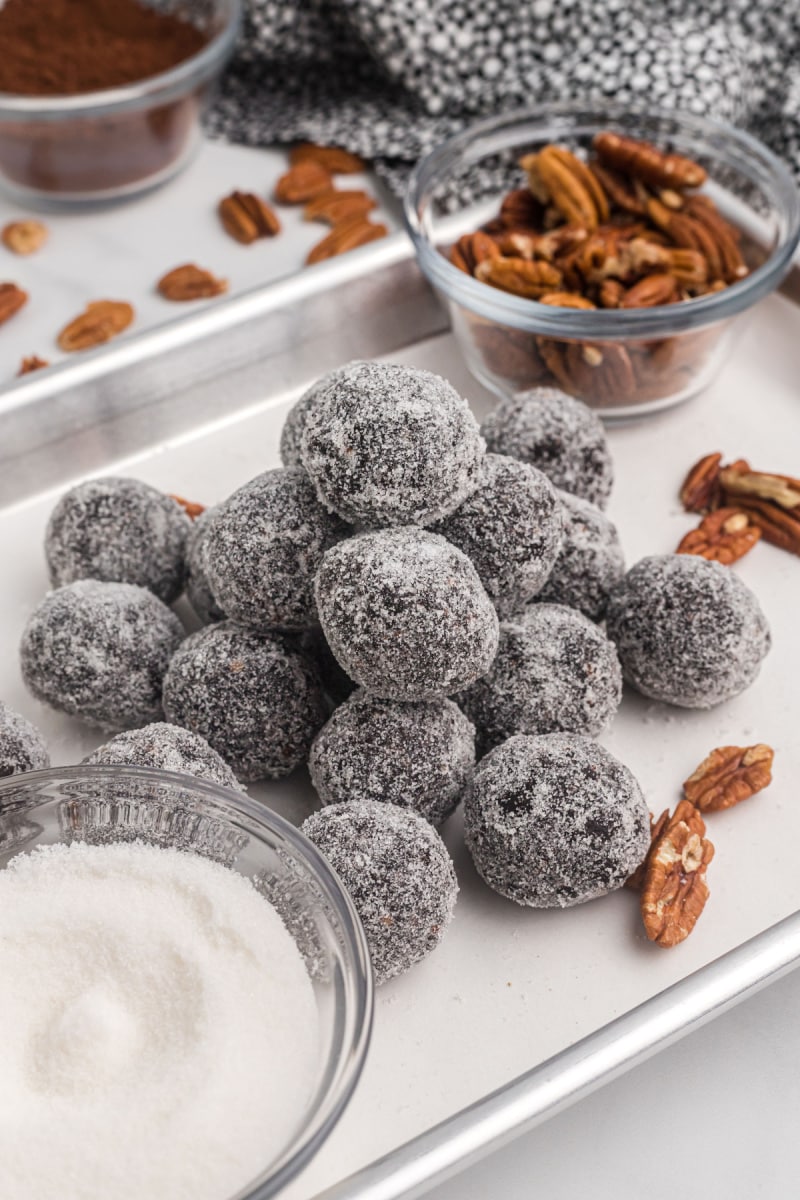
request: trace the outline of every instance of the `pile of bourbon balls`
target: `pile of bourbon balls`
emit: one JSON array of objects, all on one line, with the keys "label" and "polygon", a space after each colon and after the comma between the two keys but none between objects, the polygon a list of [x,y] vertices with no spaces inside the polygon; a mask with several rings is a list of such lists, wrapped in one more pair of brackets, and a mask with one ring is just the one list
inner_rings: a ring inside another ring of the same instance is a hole
[{"label": "pile of bourbon balls", "polygon": [[[177,500],[133,479],[105,478],[79,484],[60,499],[47,525],[46,554],[53,588],[32,614],[22,637],[21,666],[28,689],[46,704],[117,734],[90,759],[190,773],[233,789],[307,765],[321,805],[301,827],[337,870],[362,917],[379,983],[400,974],[435,948],[452,918],[458,887],[453,864],[437,829],[463,800],[465,840],[480,877],[508,900],[531,907],[573,906],[620,888],[649,849],[649,813],[632,772],[594,740],[614,721],[624,678],[647,697],[686,707],[709,708],[749,686],[769,645],[769,630],[755,598],[731,571],[700,558],[669,554],[644,559],[626,573],[617,530],[604,513],[614,478],[603,425],[582,403],[554,389],[540,389],[503,401],[480,428],[465,401],[442,377],[401,365],[359,360],[319,380],[293,407],[281,436],[282,467],[264,472],[193,522]],[[47,764],[37,732],[8,710],[0,710],[0,774]],[[184,590],[204,626],[189,636],[171,606]]]}]

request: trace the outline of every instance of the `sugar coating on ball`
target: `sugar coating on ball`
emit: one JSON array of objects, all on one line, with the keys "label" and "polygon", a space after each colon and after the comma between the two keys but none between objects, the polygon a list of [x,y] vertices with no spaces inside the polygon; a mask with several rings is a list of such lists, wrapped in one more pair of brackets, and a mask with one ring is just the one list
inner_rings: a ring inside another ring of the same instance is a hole
[{"label": "sugar coating on ball", "polygon": [[447,381],[427,371],[381,362],[358,362],[342,370],[317,399],[308,413],[302,439],[302,460],[323,504],[350,522],[369,527],[410,524],[427,525],[448,515],[477,487],[484,448],[478,425],[465,402]]},{"label": "sugar coating on ball", "polygon": [[498,638],[498,616],[470,560],[442,537],[415,527],[403,527],[364,533],[340,543],[326,553],[316,579],[316,596],[322,630],[337,660],[352,679],[383,698],[403,700],[430,699],[457,691],[485,673],[495,656]]},{"label": "sugar coating on ball", "polygon": [[50,764],[49,754],[41,733],[31,722],[0,700],[0,778],[20,773],[48,768]]},{"label": "sugar coating on ball", "polygon": [[339,378],[341,374],[357,364],[357,360],[328,373],[313,384],[302,394],[288,413],[283,426],[280,441],[280,456],[284,467],[302,467],[302,438],[308,416],[322,394],[330,384]]},{"label": "sugar coating on ball", "polygon": [[487,454],[483,460],[480,485],[449,517],[432,528],[462,550],[471,560],[500,617],[512,616],[537,595],[544,585],[556,561],[561,543],[563,524],[562,506],[553,486],[544,474],[526,464],[503,455]]},{"label": "sugar coating on ball", "polygon": [[475,764],[475,728],[454,703],[447,699],[411,702],[385,700],[360,691],[336,709],[315,740],[308,761],[313,784],[324,804],[367,800],[391,803],[414,811],[437,826],[457,807]]},{"label": "sugar coating on ball", "polygon": [[166,603],[172,603],[183,592],[186,570],[185,561],[186,545],[192,524],[181,506],[171,497],[140,481],[128,478],[109,477],[84,482],[71,489],[61,498],[50,516],[45,535],[45,550],[51,583],[57,587],[83,579],[122,582],[148,588]]},{"label": "sugar coating on ball", "polygon": [[313,661],[320,678],[323,689],[333,708],[342,703],[352,695],[357,686],[338,663],[321,629],[317,626],[303,632],[300,636],[300,647]]},{"label": "sugar coating on ball", "polygon": [[550,575],[538,595],[537,600],[574,607],[595,622],[603,619],[611,588],[621,579],[625,571],[624,555],[616,527],[601,510],[589,502],[564,491],[560,491],[564,520],[564,532],[560,550]]},{"label": "sugar coating on ball", "polygon": [[128,728],[158,720],[162,715],[162,682],[171,658],[183,639],[184,629],[176,615],[149,590],[129,584],[81,580],[50,592],[35,609],[24,630],[19,653],[24,681],[34,696],[54,708],[107,729]]},{"label": "sugar coating on ball", "polygon": [[622,674],[615,646],[597,626],[576,610],[550,604],[534,604],[513,621],[501,622],[498,653],[488,672],[468,689],[458,694],[457,701],[476,726],[478,747],[481,755],[514,734],[544,734],[565,731],[594,736],[609,726],[615,715],[622,697]]},{"label": "sugar coating on ball", "polygon": [[626,680],[645,696],[681,707],[707,709],[738,695],[753,682],[772,642],[768,624],[755,596],[730,568],[692,555],[671,554],[649,557],[639,561],[611,591],[606,616],[608,634],[616,644]]},{"label": "sugar coating on ball", "polygon": [[306,473],[298,468],[268,470],[240,488],[215,510],[205,537],[204,563],[209,586],[217,606],[230,618],[259,632],[271,629],[301,630],[317,623],[313,580],[325,552],[346,534],[349,526],[323,508]]},{"label": "sugar coating on ball", "polygon": [[204,625],[225,619],[225,615],[214,599],[209,585],[206,561],[207,534],[216,509],[206,509],[194,522],[188,539],[186,556],[187,564],[186,594],[192,608]]},{"label": "sugar coating on ball", "polygon": [[481,428],[488,450],[520,459],[541,470],[556,487],[579,496],[602,508],[606,507],[613,483],[613,464],[602,423],[595,413],[580,401],[555,388],[539,387],[506,399],[488,416]]},{"label": "sugar coating on ball", "polygon": [[632,772],[595,741],[575,734],[559,733],[536,737],[518,735],[501,744],[479,763],[465,799],[465,840],[478,872],[492,889],[519,904],[538,908],[567,907],[588,901],[621,887],[644,858],[650,843],[649,811],[642,792]]},{"label": "sugar coating on ball", "polygon": [[300,829],[315,844],[342,880],[352,900],[364,927],[376,980],[380,984],[404,972],[436,948],[452,918],[458,891],[454,867],[444,843],[430,824],[416,813],[385,803],[361,800],[350,803],[333,805],[309,816]]},{"label": "sugar coating on ball", "polygon": [[298,648],[295,641],[279,634],[258,634],[227,621],[204,628],[186,639],[171,661],[164,683],[164,709],[169,722],[189,729],[203,737],[243,781],[284,776],[306,760],[311,743],[328,715],[317,673],[308,657]]},{"label": "sugar coating on ball", "polygon": [[123,731],[99,747],[82,761],[88,764],[132,766],[185,774],[236,790],[243,790],[231,769],[204,738],[186,729],[163,722],[157,722],[135,730]]}]

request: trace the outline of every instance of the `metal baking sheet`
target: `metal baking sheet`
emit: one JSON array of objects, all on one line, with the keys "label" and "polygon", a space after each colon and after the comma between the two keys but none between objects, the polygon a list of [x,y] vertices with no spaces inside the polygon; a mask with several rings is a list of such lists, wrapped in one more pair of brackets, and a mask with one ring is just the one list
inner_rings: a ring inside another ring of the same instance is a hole
[{"label": "metal baking sheet", "polygon": [[[378,1200],[423,1194],[433,1182],[535,1123],[797,964],[800,949],[800,878],[795,865],[800,816],[794,793],[800,767],[794,698],[800,651],[796,629],[797,559],[761,545],[735,568],[758,594],[772,625],[775,647],[748,693],[709,713],[679,712],[628,694],[613,728],[601,740],[635,771],[655,812],[677,801],[680,783],[713,745],[767,741],[776,748],[776,779],[767,793],[709,822],[718,853],[709,872],[711,901],[693,936],[668,953],[649,945],[641,934],[635,897],[626,891],[563,913],[526,911],[495,896],[478,880],[462,847],[458,814],[444,827],[462,885],[456,918],[440,948],[411,973],[379,989],[374,1038],[362,1082],[340,1125],[303,1176],[286,1190],[286,1200]],[[123,471],[209,504],[278,460],[278,435],[285,413],[302,386],[337,362],[380,353],[448,375],[481,416],[493,402],[468,376],[438,311],[401,250],[388,239],[377,254],[333,267],[313,293],[288,280],[279,292],[241,298],[175,327],[62,369],[60,389],[45,379],[0,397],[0,695],[43,727],[56,763],[75,762],[102,739],[78,723],[43,709],[24,694],[15,651],[26,616],[47,587],[40,540],[48,512],[64,485],[90,472]],[[794,306],[776,296],[758,307],[717,384],[679,409],[609,432],[618,476],[609,513],[619,526],[628,559],[673,549],[693,521],[680,511],[676,490],[689,463],[713,448],[777,471],[796,472],[800,415],[796,396],[798,315]],[[300,774],[287,783],[258,786],[252,792],[299,823],[314,803],[310,786]]]}]

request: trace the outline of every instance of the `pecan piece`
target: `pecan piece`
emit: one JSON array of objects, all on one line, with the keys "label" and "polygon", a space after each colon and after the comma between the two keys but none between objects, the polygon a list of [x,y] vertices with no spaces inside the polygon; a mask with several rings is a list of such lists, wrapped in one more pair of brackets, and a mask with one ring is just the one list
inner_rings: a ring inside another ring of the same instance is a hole
[{"label": "pecan piece", "polygon": [[540,296],[554,290],[560,285],[562,278],[561,272],[555,267],[543,261],[532,262],[519,258],[492,257],[484,259],[475,269],[475,278],[491,286],[525,298],[536,299]]},{"label": "pecan piece", "polygon": [[21,255],[29,255],[39,250],[48,238],[48,228],[41,222],[30,219],[8,223],[3,229],[0,238],[5,246],[14,253]]},{"label": "pecan piece", "polygon": [[619,306],[624,309],[632,308],[651,307],[672,303],[678,298],[678,286],[677,281],[673,275],[668,273],[654,273],[643,278],[631,287],[626,290]]},{"label": "pecan piece", "polygon": [[618,280],[610,278],[604,280],[600,286],[599,297],[601,306],[605,308],[619,308],[626,290],[623,284]]},{"label": "pecan piece", "polygon": [[689,158],[676,154],[666,153],[650,143],[610,131],[597,133],[594,139],[593,146],[601,161],[616,170],[628,174],[656,187],[680,190],[702,186],[707,177],[706,172],[702,166]]},{"label": "pecan piece", "polygon": [[624,887],[641,892],[653,847],[663,831],[670,817],[669,810],[665,809],[656,821],[650,813],[650,846],[643,861],[626,881]]},{"label": "pecan piece", "polygon": [[454,246],[451,255],[451,261],[469,273],[474,274],[479,263],[487,259],[500,257],[501,251],[494,239],[482,231],[471,234],[463,235]]},{"label": "pecan piece", "polygon": [[306,203],[333,190],[333,181],[330,172],[312,157],[299,161],[280,177],[275,186],[273,195],[276,201],[287,204]]},{"label": "pecan piece", "polygon": [[540,225],[543,214],[543,206],[532,193],[529,188],[520,188],[511,191],[505,195],[502,201],[499,214],[502,225],[508,228],[535,228]]},{"label": "pecan piece", "polygon": [[224,230],[233,238],[243,244],[249,244],[260,238],[277,235],[280,231],[280,221],[272,208],[256,194],[235,191],[220,201],[218,211]]},{"label": "pecan piece", "polygon": [[734,282],[748,274],[748,269],[742,257],[738,244],[738,231],[723,218],[712,201],[706,196],[693,196],[686,199],[685,211],[701,227],[705,228],[713,240],[718,254],[722,279],[726,282]]},{"label": "pecan piece", "polygon": [[351,174],[360,173],[365,170],[366,165],[360,157],[339,147],[317,145],[313,143],[302,143],[293,147],[289,153],[289,162],[293,166],[310,161],[322,166],[330,174]]},{"label": "pecan piece", "polygon": [[683,784],[684,797],[701,812],[720,811],[735,805],[767,787],[771,782],[774,751],[764,743],[748,747],[725,746],[713,750]]},{"label": "pecan piece", "polygon": [[29,294],[12,282],[0,283],[0,326],[14,315],[27,303]]},{"label": "pecan piece", "polygon": [[158,281],[157,290],[168,301],[182,302],[214,297],[226,293],[228,289],[228,281],[217,278],[212,273],[193,264],[184,264],[168,272]]},{"label": "pecan piece", "polygon": [[636,390],[636,380],[629,354],[623,345],[607,342],[600,344],[568,343],[565,352],[565,367],[572,384],[570,390],[575,394],[603,405],[614,405],[631,397]]},{"label": "pecan piece", "polygon": [[644,216],[646,212],[644,201],[631,180],[611,169],[593,161],[591,165],[591,169],[605,191],[612,205],[630,214],[637,216]]},{"label": "pecan piece", "polygon": [[719,492],[719,474],[723,454],[716,452],[704,456],[691,468],[681,486],[679,496],[685,510],[691,512],[703,512],[715,507]]},{"label": "pecan piece", "polygon": [[735,505],[749,514],[754,523],[761,528],[765,540],[792,553],[800,555],[800,481],[789,476],[755,471],[743,460],[721,468],[719,475],[721,495],[725,503]]},{"label": "pecan piece", "polygon": [[727,565],[736,562],[749,552],[761,537],[761,531],[744,510],[726,507],[705,516],[697,529],[693,530],[684,537],[677,548],[677,553],[695,555]]},{"label": "pecan piece", "polygon": [[196,502],[189,501],[180,495],[174,494],[169,494],[170,498],[174,500],[185,512],[190,519],[194,521],[207,510],[205,506]]},{"label": "pecan piece", "polygon": [[705,836],[705,823],[696,808],[686,800],[682,800],[652,844],[645,863],[640,903],[646,936],[664,949],[680,944],[692,931],[710,895],[704,874],[714,855],[714,846]]},{"label": "pecan piece", "polygon": [[134,320],[134,309],[129,303],[103,300],[87,304],[86,310],[63,328],[57,339],[59,347],[66,352],[75,352],[93,348],[110,340],[125,330]]},{"label": "pecan piece", "polygon": [[567,149],[549,144],[536,154],[527,155],[519,163],[528,174],[531,191],[551,203],[568,223],[594,229],[599,222],[607,220],[609,215],[608,201],[604,191],[588,166]]},{"label": "pecan piece", "polygon": [[364,190],[333,191],[318,197],[307,204],[303,212],[303,218],[308,221],[317,220],[326,222],[333,225],[355,216],[363,217],[378,205],[375,199]]},{"label": "pecan piece", "polygon": [[585,310],[595,310],[595,305],[585,297],[579,294],[562,291],[557,292],[551,292],[539,297],[539,302],[551,306]]},{"label": "pecan piece", "polygon": [[355,217],[348,221],[342,222],[333,227],[328,235],[311,250],[306,259],[307,265],[312,265],[385,237],[389,231],[384,224],[374,224],[365,218]]},{"label": "pecan piece", "polygon": [[23,357],[17,375],[20,377],[46,367],[50,365],[49,361],[35,355]]}]

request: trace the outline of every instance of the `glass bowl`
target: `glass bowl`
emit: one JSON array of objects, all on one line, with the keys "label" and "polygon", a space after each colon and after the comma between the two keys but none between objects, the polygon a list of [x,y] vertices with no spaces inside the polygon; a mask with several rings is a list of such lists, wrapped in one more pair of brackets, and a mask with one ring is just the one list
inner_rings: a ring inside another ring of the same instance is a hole
[{"label": "glass bowl", "polygon": [[[800,195],[786,167],[759,140],[720,121],[698,116],[635,110],[612,104],[567,104],[540,111],[516,111],[481,121],[441,145],[420,162],[410,178],[405,198],[405,219],[421,269],[438,292],[450,314],[454,334],[472,374],[500,397],[546,383],[569,391],[609,418],[628,418],[668,407],[696,394],[709,383],[730,353],[739,317],[777,286],[788,270],[800,236]],[[594,134],[607,129],[644,139],[699,161],[709,173],[705,188],[722,214],[742,231],[742,252],[751,273],[726,289],[686,301],[649,308],[580,310],[549,306],[493,288],[452,265],[445,256],[454,241],[496,217],[503,194],[527,184],[518,159],[554,141],[580,154],[590,146]]]},{"label": "glass bowl", "polygon": [[220,1196],[219,1200],[263,1200],[274,1195],[300,1172],[334,1127],[345,1108],[361,1072],[371,1033],[373,990],[371,969],[363,930],[348,895],[315,847],[286,821],[243,794],[182,775],[135,768],[81,765],[0,778],[0,870],[13,856],[38,846],[84,840],[95,844],[138,839],[154,845],[194,851],[246,876],[275,905],[303,955],[314,989],[319,1015],[319,1064],[315,1090],[288,1146],[233,1198]]},{"label": "glass bowl", "polygon": [[202,50],[168,71],[114,89],[67,96],[35,96],[0,93],[0,183],[20,201],[50,208],[68,208],[121,200],[135,196],[170,179],[188,162],[200,141],[200,119],[212,93],[213,86],[234,47],[241,20],[241,0],[141,0],[161,11],[177,11],[208,33],[209,40]]}]

